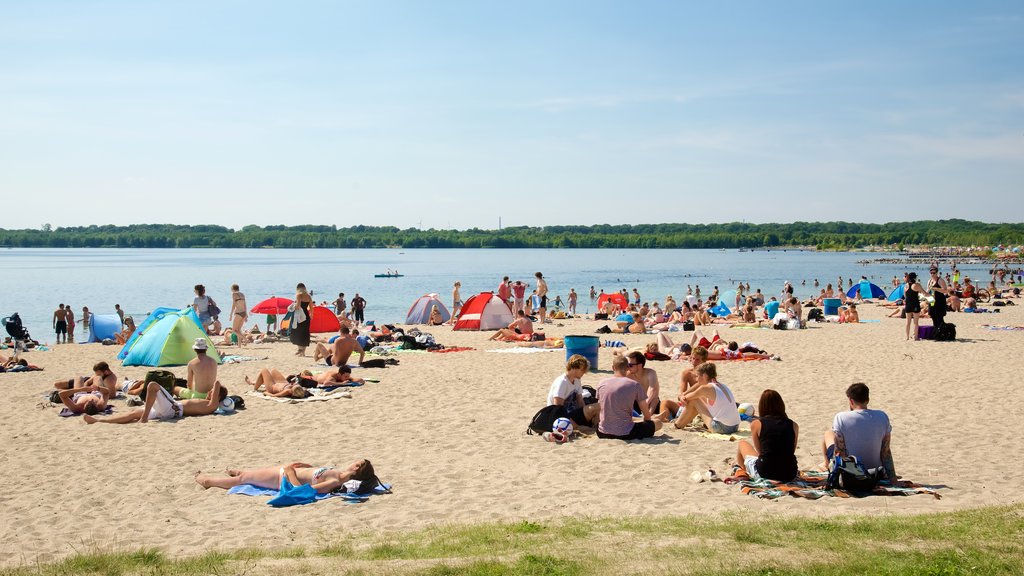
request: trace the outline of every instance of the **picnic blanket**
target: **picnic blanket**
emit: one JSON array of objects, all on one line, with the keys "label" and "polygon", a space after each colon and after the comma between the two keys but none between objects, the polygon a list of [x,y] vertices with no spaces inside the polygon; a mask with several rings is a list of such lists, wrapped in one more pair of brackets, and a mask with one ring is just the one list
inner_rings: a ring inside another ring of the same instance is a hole
[{"label": "picnic blanket", "polygon": [[869,492],[855,492],[839,489],[830,490],[825,488],[828,472],[820,471],[801,471],[797,479],[789,482],[781,482],[765,479],[752,480],[741,466],[734,466],[733,475],[723,480],[728,485],[738,485],[743,493],[765,499],[775,499],[788,495],[810,499],[817,499],[828,496],[845,498],[875,495],[886,496],[904,496],[916,494],[930,494],[936,499],[942,498],[935,488],[907,482],[905,487],[896,487],[883,482]]},{"label": "picnic blanket", "polygon": [[269,396],[262,392],[250,391],[246,392],[246,396],[251,396],[281,403],[290,403],[288,404],[332,400],[342,398],[352,398],[351,392],[347,390],[339,390],[335,389],[329,392],[321,389],[312,388],[308,390],[311,395],[301,399],[286,397],[281,398],[277,397]]},{"label": "picnic blanket", "polygon": [[[324,494],[316,494],[314,501],[320,501],[332,498],[340,498],[346,502],[352,504],[364,502],[368,500],[370,496],[388,493],[392,486],[385,484],[381,484],[370,493],[361,495],[344,492],[335,492]],[[249,484],[242,484],[228,489],[228,494],[239,494],[249,496],[268,496],[275,497],[279,495],[279,490],[264,488]]]}]

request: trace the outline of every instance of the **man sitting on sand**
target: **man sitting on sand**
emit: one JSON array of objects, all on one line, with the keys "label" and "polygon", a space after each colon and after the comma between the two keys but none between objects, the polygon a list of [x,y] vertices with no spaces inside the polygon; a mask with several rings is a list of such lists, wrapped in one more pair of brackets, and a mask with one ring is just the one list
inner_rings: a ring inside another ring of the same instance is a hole
[{"label": "man sitting on sand", "polygon": [[850,303],[845,309],[841,308],[838,315],[840,323],[859,323],[859,315],[856,303]]},{"label": "man sitting on sand", "polygon": [[58,381],[54,383],[54,387],[59,390],[68,390],[93,386],[104,391],[107,398],[112,398],[116,395],[117,387],[117,376],[111,371],[107,362],[102,361],[95,364],[92,368],[93,372],[93,376],[82,376]]},{"label": "man sitting on sand", "polygon": [[[626,375],[640,384],[648,401],[648,406],[651,413],[656,415],[659,411],[661,402],[660,397],[660,385],[656,371],[646,367],[646,356],[641,352],[637,351],[633,351],[626,354],[628,370]],[[634,409],[639,411],[639,406],[634,406]]]},{"label": "man sitting on sand", "polygon": [[[640,384],[626,376],[629,367],[626,357],[616,355],[611,362],[614,376],[601,381],[597,388],[600,410],[597,436],[601,438],[627,440],[640,439],[652,437],[661,428],[662,422],[653,421],[646,397]],[[634,422],[632,414],[634,404],[638,405],[643,416],[643,422]]]},{"label": "man sitting on sand", "polygon": [[186,387],[175,387],[174,392],[178,397],[186,399],[205,399],[218,383],[217,378],[218,364],[212,357],[207,355],[208,345],[205,338],[196,338],[192,347],[197,357],[187,364]]},{"label": "man sitting on sand", "polygon": [[96,418],[87,414],[82,417],[89,424],[97,423],[126,424],[137,422],[144,423],[150,420],[171,420],[188,416],[197,416],[213,414],[227,395],[227,389],[221,386],[219,382],[215,383],[207,399],[195,399],[179,401],[175,400],[168,391],[155,382],[148,382],[147,387],[147,393],[144,407],[132,412],[107,418]]},{"label": "man sitting on sand", "polygon": [[850,410],[836,414],[831,429],[824,434],[822,448],[827,470],[834,456],[856,456],[867,470],[883,467],[890,482],[896,485],[897,481],[890,445],[892,427],[887,415],[884,411],[868,409],[869,389],[867,385],[862,383],[855,383],[847,388],[846,393]]},{"label": "man sitting on sand", "polygon": [[656,419],[662,422],[667,422],[676,417],[684,402],[685,395],[698,385],[698,378],[695,369],[708,360],[708,352],[706,348],[702,346],[696,346],[688,356],[691,365],[685,368],[681,373],[680,380],[679,392],[675,400],[667,399],[662,401],[661,411],[657,415]]},{"label": "man sitting on sand", "polygon": [[490,340],[513,341],[530,341],[534,332],[533,322],[526,316],[525,310],[520,310],[517,314],[517,318],[505,328],[500,329],[488,339]]},{"label": "man sitting on sand", "polygon": [[314,353],[314,361],[318,361],[323,358],[328,366],[343,366],[347,364],[353,352],[359,351],[359,364],[363,364],[365,352],[356,339],[351,335],[351,329],[344,324],[340,329],[339,335],[335,340],[329,349],[322,344],[318,343]]},{"label": "man sitting on sand", "polygon": [[547,405],[561,405],[566,407],[569,417],[576,426],[596,427],[601,407],[596,403],[587,405],[584,400],[581,380],[590,368],[589,361],[581,355],[576,354],[570,357],[566,365],[565,373],[556,378],[551,385],[547,399]]},{"label": "man sitting on sand", "polygon": [[696,368],[698,385],[683,396],[682,401],[683,413],[675,420],[675,427],[682,429],[689,425],[697,415],[701,416],[705,426],[709,431],[719,434],[733,434],[739,429],[740,419],[734,396],[729,388],[717,381],[717,372],[715,364],[706,361]]}]

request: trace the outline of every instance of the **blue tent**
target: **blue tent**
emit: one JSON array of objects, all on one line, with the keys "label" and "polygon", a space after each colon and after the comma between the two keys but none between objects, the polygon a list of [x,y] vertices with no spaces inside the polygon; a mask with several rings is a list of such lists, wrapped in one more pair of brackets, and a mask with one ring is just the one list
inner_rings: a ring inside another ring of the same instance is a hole
[{"label": "blue tent", "polygon": [[906,284],[902,284],[892,291],[888,297],[888,301],[894,302],[904,298],[906,288]]},{"label": "blue tent", "polygon": [[160,307],[151,312],[143,322],[138,325],[117,356],[118,359],[123,360],[126,356],[129,350],[133,347],[135,342],[150,325],[163,317],[166,313],[173,312],[179,312],[179,309],[166,307]]},{"label": "blue tent", "polygon": [[92,343],[101,342],[106,339],[113,339],[115,335],[121,331],[122,327],[120,317],[116,314],[103,315],[95,314],[90,315],[89,335],[88,343]]},{"label": "blue tent", "polygon": [[717,317],[724,317],[729,315],[731,311],[724,303],[720,302],[719,304],[709,309],[708,312],[712,314]]},{"label": "blue tent", "polygon": [[207,354],[220,364],[221,360],[213,343],[203,331],[198,316],[192,308],[181,310],[172,310],[164,312],[155,312],[143,323],[145,327],[137,331],[138,335],[128,343],[119,355],[123,360],[124,366],[164,366],[185,365],[197,356],[192,346],[196,339],[205,339],[208,346]]},{"label": "blue tent", "polygon": [[855,298],[859,292],[862,299],[885,298],[886,296],[885,292],[878,286],[866,280],[862,280],[859,284],[856,284],[849,289],[846,296],[850,298]]}]

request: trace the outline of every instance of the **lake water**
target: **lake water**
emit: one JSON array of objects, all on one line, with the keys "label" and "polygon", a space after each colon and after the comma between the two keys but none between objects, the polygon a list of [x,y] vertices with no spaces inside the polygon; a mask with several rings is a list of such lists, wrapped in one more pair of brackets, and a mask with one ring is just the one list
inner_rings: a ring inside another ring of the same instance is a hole
[{"label": "lake water", "polygon": [[[348,301],[357,292],[367,300],[366,319],[401,322],[414,298],[435,291],[449,305],[453,281],[461,280],[463,299],[476,292],[495,290],[503,275],[532,284],[534,271],[542,271],[548,281],[552,300],[574,288],[580,294],[578,312],[592,312],[594,307],[587,296],[591,285],[609,292],[637,287],[644,301],[663,300],[666,295],[685,296],[687,285],[699,285],[705,297],[717,284],[724,293],[740,279],[770,295],[778,294],[786,280],[793,282],[800,297],[817,293],[812,284],[816,277],[825,285],[840,276],[857,279],[864,274],[888,291],[891,278],[909,269],[896,264],[858,265],[857,260],[887,256],[880,254],[785,251],[653,250],[546,250],[374,250],[4,249],[0,251],[0,317],[19,312],[33,336],[41,341],[52,340],[51,315],[59,303],[71,304],[78,318],[84,305],[95,313],[110,314],[117,303],[140,322],[150,310],[161,306],[182,307],[192,303],[194,285],[200,283],[225,311],[230,307],[230,284],[238,283],[251,306],[270,296],[293,297],[296,282],[304,282],[318,300],[332,301],[343,291]],[[403,278],[373,278],[388,269],[398,269]],[[963,268],[967,273],[985,278],[984,266]],[[912,268],[926,273],[926,262]]]}]

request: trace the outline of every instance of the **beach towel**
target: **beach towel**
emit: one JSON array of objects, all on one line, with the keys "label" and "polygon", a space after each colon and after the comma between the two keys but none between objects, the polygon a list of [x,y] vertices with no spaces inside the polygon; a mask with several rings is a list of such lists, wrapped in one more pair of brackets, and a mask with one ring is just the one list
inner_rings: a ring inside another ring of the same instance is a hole
[{"label": "beach towel", "polygon": [[611,348],[622,347],[626,347],[625,343],[621,341],[606,340],[601,346]]},{"label": "beach towel", "polygon": [[[391,486],[386,484],[380,484],[372,493],[360,495],[349,493],[341,493],[315,494],[311,502],[321,501],[331,498],[340,498],[347,503],[359,503],[367,501],[370,496],[384,494],[391,489]],[[248,484],[243,484],[233,487],[228,490],[228,494],[237,494],[249,496],[268,496],[275,497],[279,495],[279,490],[264,488]]]},{"label": "beach towel", "polygon": [[718,434],[705,429],[697,432],[702,437],[722,441],[734,442],[743,439],[749,439],[751,435],[750,430],[738,430],[737,432],[730,434]]},{"label": "beach towel", "polygon": [[1024,331],[1024,326],[998,325],[990,325],[986,324],[981,327],[989,330],[1000,331]]},{"label": "beach towel", "polygon": [[235,355],[226,355],[221,357],[224,364],[229,364],[245,362],[250,361],[259,361],[266,360],[270,357],[265,356],[261,357],[255,357]]},{"label": "beach towel", "polygon": [[300,403],[332,400],[342,398],[352,398],[351,392],[346,390],[327,392],[321,389],[311,388],[309,391],[312,395],[305,398],[299,399],[287,397],[279,398],[266,395],[262,392],[250,391],[246,392],[246,395],[264,399],[281,403]]},{"label": "beach towel", "polygon": [[789,482],[781,482],[765,479],[752,480],[741,466],[734,466],[733,475],[723,480],[728,485],[738,485],[743,493],[766,499],[775,499],[788,495],[810,499],[818,499],[826,496],[848,498],[874,495],[885,496],[906,496],[916,494],[930,494],[936,499],[942,498],[935,488],[908,482],[906,487],[896,487],[883,482],[869,492],[857,493],[841,489],[829,490],[825,488],[828,473],[821,471],[801,471],[797,479]]},{"label": "beach towel", "polygon": [[432,349],[427,351],[434,353],[452,353],[456,352],[471,351],[475,349],[471,347],[449,347],[451,348],[436,349]]},{"label": "beach towel", "polygon": [[[80,416],[85,413],[75,413],[65,406],[61,410],[58,415],[61,417],[67,417]],[[104,410],[97,413],[99,415],[108,415],[112,414],[114,410],[112,406],[108,405]]]}]

